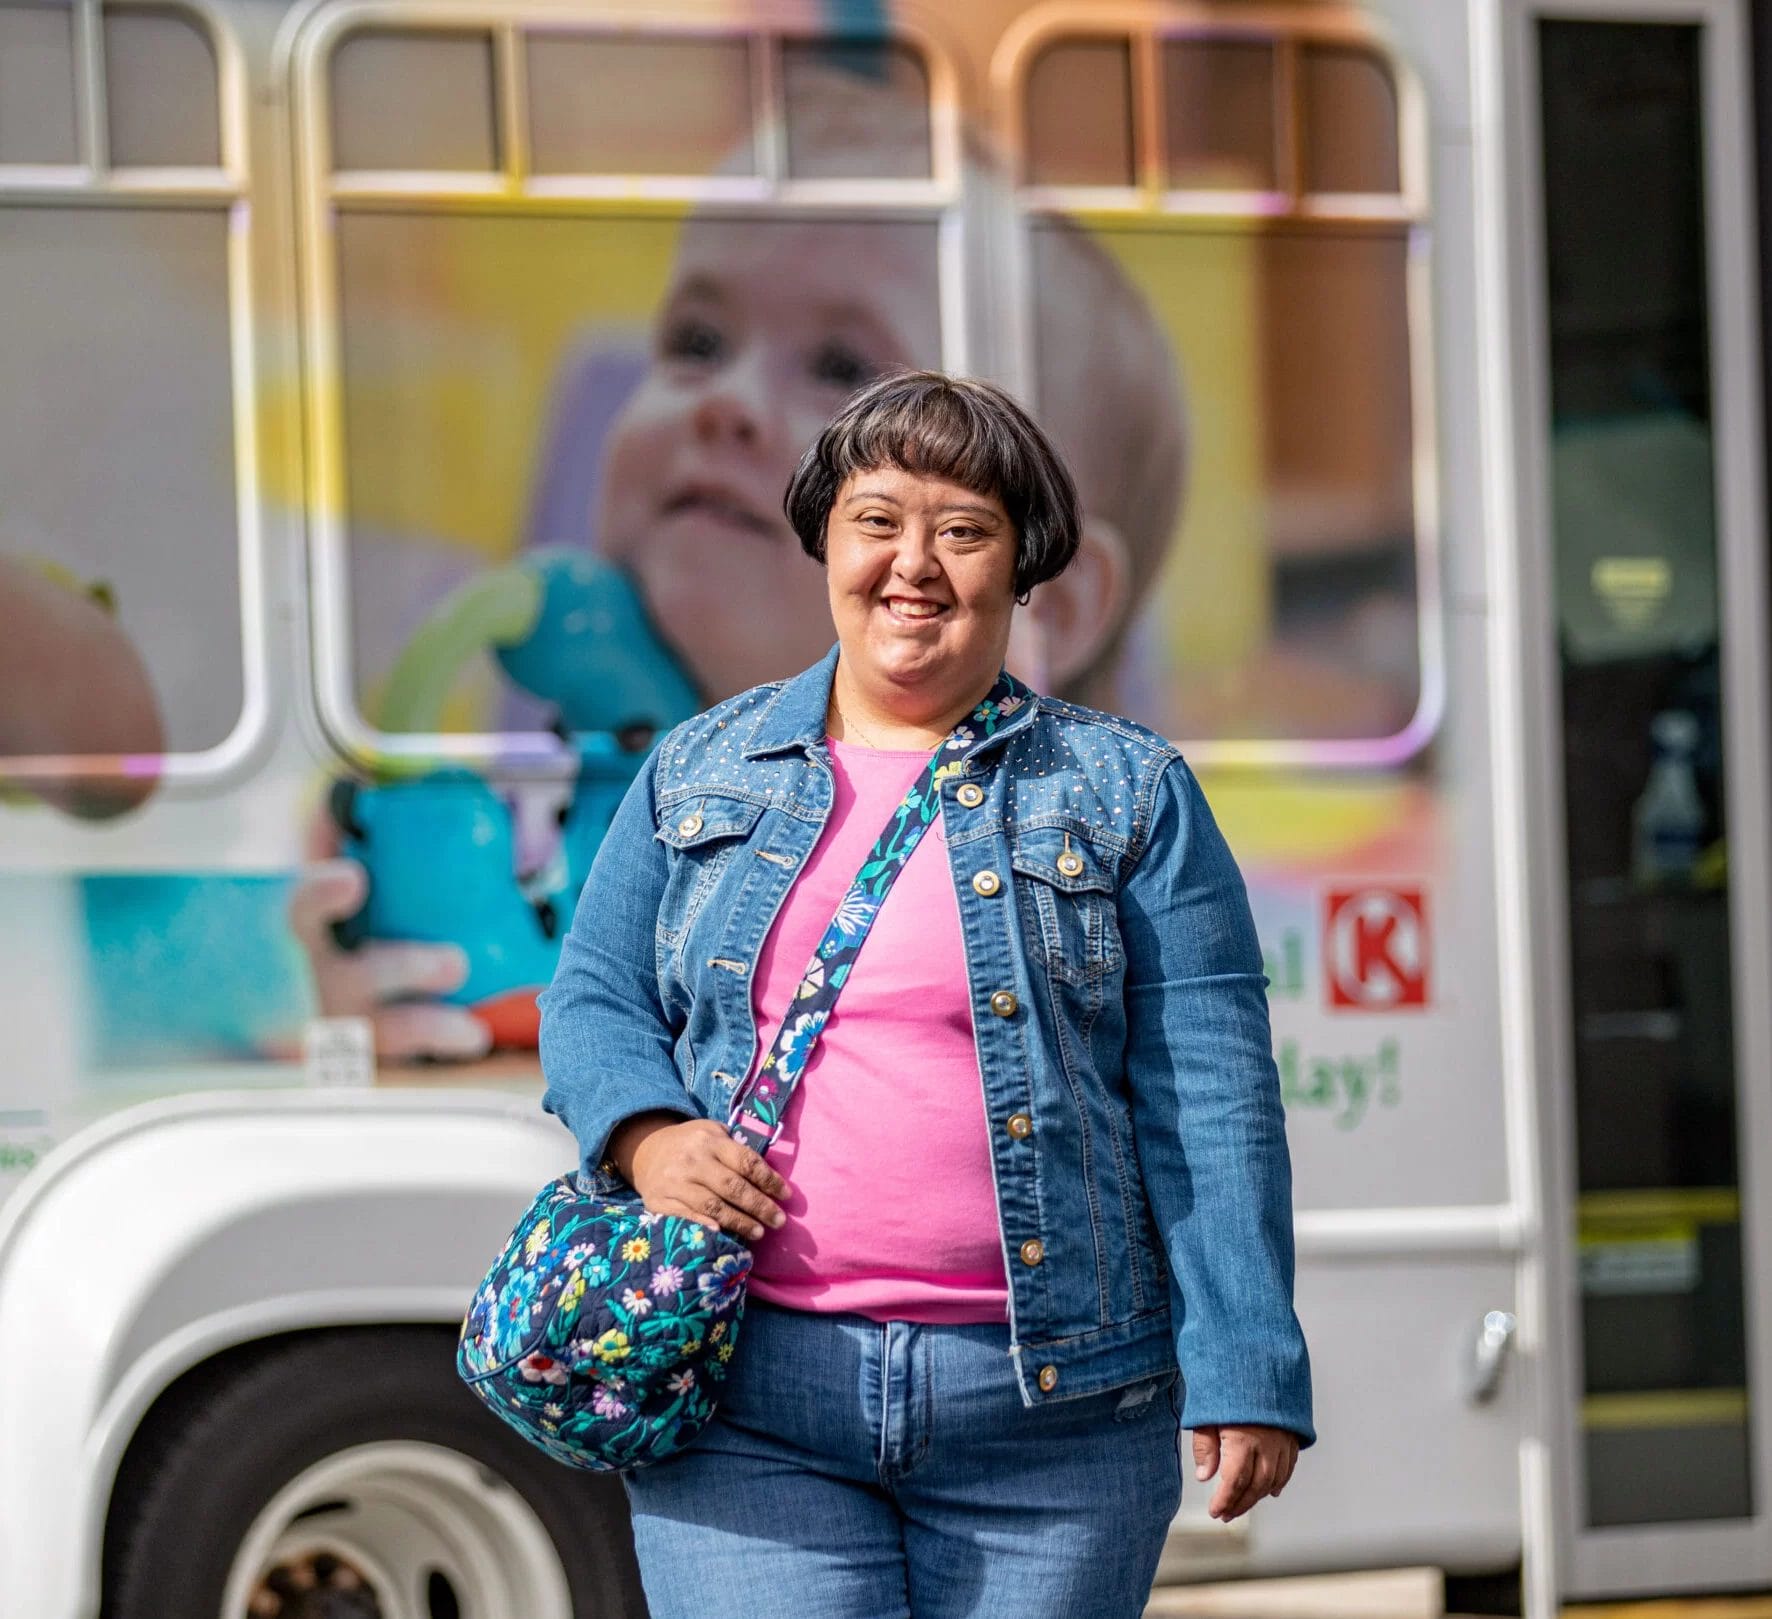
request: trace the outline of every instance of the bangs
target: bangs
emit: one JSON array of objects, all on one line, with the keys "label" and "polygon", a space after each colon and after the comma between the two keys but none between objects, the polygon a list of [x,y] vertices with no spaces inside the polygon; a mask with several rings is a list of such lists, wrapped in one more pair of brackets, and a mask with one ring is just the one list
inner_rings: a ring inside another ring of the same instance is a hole
[{"label": "bangs", "polygon": [[970,399],[953,389],[922,397],[903,397],[882,402],[882,407],[843,424],[830,446],[830,464],[839,484],[858,473],[886,468],[957,483],[976,494],[1001,500],[1019,527],[1021,518],[1007,492],[1029,483],[1024,458],[1013,443],[1005,443],[1000,424]]}]

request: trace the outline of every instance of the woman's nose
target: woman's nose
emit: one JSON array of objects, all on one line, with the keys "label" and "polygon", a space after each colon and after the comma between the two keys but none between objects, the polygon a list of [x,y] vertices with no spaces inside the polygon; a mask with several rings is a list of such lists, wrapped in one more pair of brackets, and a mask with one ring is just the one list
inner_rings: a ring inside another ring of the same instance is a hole
[{"label": "woman's nose", "polygon": [[900,534],[893,561],[893,572],[907,583],[920,583],[926,581],[939,571],[939,562],[933,533],[926,533],[918,523],[908,523]]}]

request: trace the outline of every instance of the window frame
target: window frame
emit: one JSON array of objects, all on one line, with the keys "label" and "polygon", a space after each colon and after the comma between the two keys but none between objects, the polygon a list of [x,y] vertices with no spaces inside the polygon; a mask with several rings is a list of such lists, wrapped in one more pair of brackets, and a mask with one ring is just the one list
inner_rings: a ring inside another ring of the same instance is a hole
[{"label": "window frame", "polygon": [[[964,191],[960,78],[955,57],[921,21],[900,19],[878,32],[833,33],[800,14],[763,10],[740,21],[692,11],[640,15],[610,7],[561,12],[531,3],[456,5],[440,0],[325,0],[303,23],[290,54],[303,347],[314,696],[322,730],[343,757],[371,768],[395,761],[454,761],[513,770],[560,761],[560,744],[553,732],[382,732],[359,712],[351,659],[349,539],[344,500],[346,464],[336,214],[393,208],[442,213],[489,210],[508,215],[627,220],[678,216],[690,203],[703,213],[740,217],[766,206],[773,214],[838,215],[935,224],[943,366],[963,372],[978,362],[966,270],[971,229]],[[533,174],[529,166],[526,43],[533,33],[671,40],[745,40],[749,46],[757,173],[750,175]],[[488,172],[332,170],[330,73],[333,54],[353,34],[368,31],[488,33],[493,51],[495,167]],[[928,77],[931,167],[928,179],[792,179],[787,175],[781,46],[787,41],[860,40],[909,48],[920,58]]]},{"label": "window frame", "polygon": [[[211,210],[226,216],[230,406],[242,661],[240,710],[226,736],[211,748],[146,755],[24,755],[0,757],[0,780],[24,783],[82,777],[113,779],[138,775],[147,759],[162,783],[218,783],[246,771],[268,740],[271,726],[264,505],[256,422],[258,325],[254,301],[255,198],[250,169],[248,69],[242,48],[221,8],[207,0],[67,0],[72,28],[77,160],[67,164],[0,164],[0,209],[35,207]],[[218,154],[217,165],[113,167],[110,153],[104,29],[106,12],[175,13],[203,34],[214,57],[217,72]]]},{"label": "window frame", "polygon": [[[1391,736],[1299,739],[1177,738],[1193,762],[1207,766],[1288,768],[1397,767],[1427,749],[1440,729],[1447,695],[1432,307],[1428,116],[1424,87],[1390,41],[1369,19],[1293,5],[1082,4],[1077,0],[1055,0],[1020,17],[1006,32],[989,65],[997,138],[1011,160],[1016,222],[1005,266],[1012,314],[1011,381],[1021,397],[1034,397],[1033,225],[1041,215],[1061,214],[1086,227],[1266,234],[1272,230],[1404,233],[1409,246],[1406,271],[1419,684],[1415,713]],[[1275,47],[1277,188],[1257,190],[1195,190],[1168,188],[1162,54],[1166,44],[1189,40],[1272,43]],[[1121,186],[1026,185],[1028,80],[1044,48],[1072,39],[1125,41],[1129,49],[1133,184]],[[1357,48],[1376,56],[1389,70],[1398,98],[1399,191],[1393,195],[1305,192],[1301,131],[1301,48],[1318,44]]]}]

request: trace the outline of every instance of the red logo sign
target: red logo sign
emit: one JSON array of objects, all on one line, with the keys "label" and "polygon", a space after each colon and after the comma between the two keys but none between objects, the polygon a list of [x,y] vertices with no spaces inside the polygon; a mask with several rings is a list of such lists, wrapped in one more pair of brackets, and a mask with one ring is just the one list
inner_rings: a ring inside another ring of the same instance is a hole
[{"label": "red logo sign", "polygon": [[1380,1011],[1428,1004],[1429,946],[1423,892],[1418,888],[1367,887],[1329,890],[1325,897],[1323,956],[1330,1007]]}]

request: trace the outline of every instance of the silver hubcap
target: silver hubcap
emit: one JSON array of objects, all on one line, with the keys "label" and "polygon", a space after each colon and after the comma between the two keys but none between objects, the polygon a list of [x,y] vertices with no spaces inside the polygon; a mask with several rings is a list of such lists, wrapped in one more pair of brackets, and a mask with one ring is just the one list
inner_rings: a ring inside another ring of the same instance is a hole
[{"label": "silver hubcap", "polygon": [[524,1499],[501,1477],[457,1451],[426,1443],[389,1441],[358,1446],[330,1456],[297,1476],[266,1504],[243,1539],[226,1584],[220,1619],[572,1619],[571,1597],[563,1567],[548,1531]]}]

